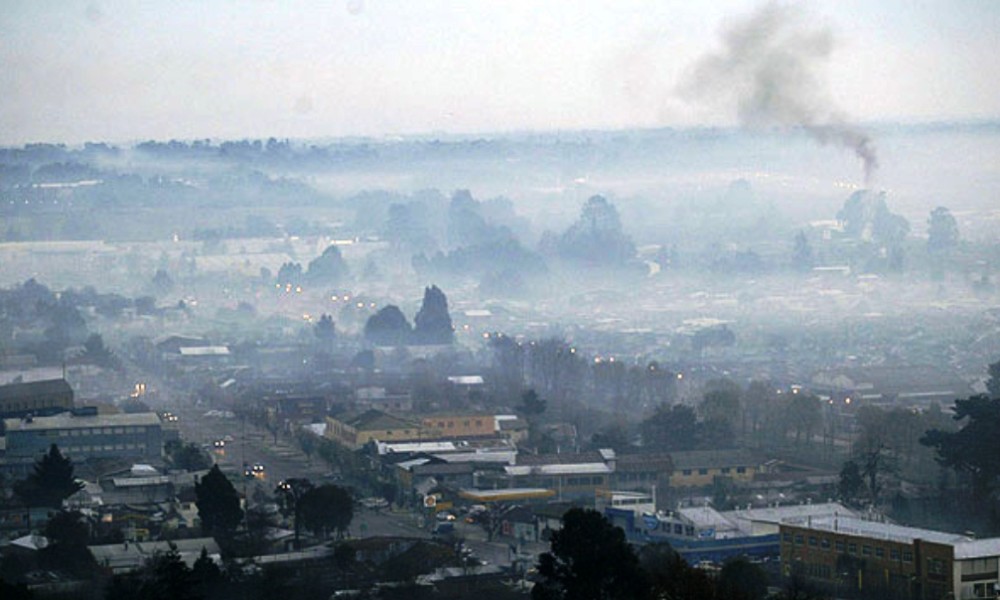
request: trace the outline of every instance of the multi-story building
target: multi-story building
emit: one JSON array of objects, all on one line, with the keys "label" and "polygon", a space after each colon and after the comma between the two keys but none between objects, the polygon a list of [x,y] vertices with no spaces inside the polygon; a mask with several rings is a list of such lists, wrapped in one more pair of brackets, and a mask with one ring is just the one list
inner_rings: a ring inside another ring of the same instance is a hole
[{"label": "multi-story building", "polygon": [[733,450],[672,452],[673,470],[669,480],[672,487],[702,487],[711,485],[719,478],[727,478],[739,484],[752,481],[756,473],[760,471],[760,465],[745,453]]},{"label": "multi-story building", "polygon": [[162,456],[163,435],[160,418],[154,413],[117,414],[105,415],[65,412],[51,416],[4,420],[6,439],[6,458],[14,460],[40,457],[54,443],[62,453],[77,461],[93,458],[118,458],[156,460]]},{"label": "multi-story building", "polygon": [[422,439],[421,432],[421,426],[418,422],[398,417],[375,410],[369,410],[358,415],[350,415],[342,417],[327,417],[326,437],[350,449],[359,449],[371,441],[392,442],[398,442]]},{"label": "multi-story building", "polygon": [[1000,538],[976,540],[961,535],[841,516],[828,516],[795,523],[782,523],[780,527],[782,564],[786,575],[797,574],[838,594],[847,595],[858,593],[913,600],[995,598],[1000,587]]},{"label": "multi-story building", "polygon": [[433,415],[413,419],[400,417],[376,410],[369,410],[357,415],[350,415],[343,417],[327,417],[326,436],[352,449],[357,449],[372,441],[389,442],[451,440],[474,438],[497,437],[496,418],[492,415]]},{"label": "multi-story building", "polygon": [[421,417],[421,425],[423,429],[423,439],[443,438],[452,439],[456,438],[495,437],[498,431],[494,415],[474,414],[443,414],[425,416]]},{"label": "multi-story building", "polygon": [[63,411],[73,408],[74,393],[68,382],[64,378],[22,383],[16,383],[0,386],[0,415],[7,417],[23,416],[28,414],[40,415]]}]

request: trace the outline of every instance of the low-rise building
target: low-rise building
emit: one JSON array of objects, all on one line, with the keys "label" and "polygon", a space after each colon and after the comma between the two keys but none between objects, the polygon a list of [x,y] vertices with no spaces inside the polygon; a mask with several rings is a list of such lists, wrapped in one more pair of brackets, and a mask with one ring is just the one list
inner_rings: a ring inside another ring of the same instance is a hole
[{"label": "low-rise building", "polygon": [[210,558],[217,563],[221,563],[221,554],[219,546],[213,538],[196,538],[154,542],[126,542],[115,544],[88,546],[88,550],[95,560],[98,566],[110,574],[122,574],[131,572],[141,567],[151,558],[175,550],[190,569],[205,550]]},{"label": "low-rise building", "polygon": [[710,486],[719,478],[727,478],[736,483],[750,482],[761,469],[760,463],[742,451],[731,450],[709,450],[705,451],[671,452],[673,470],[670,479],[670,486],[675,487],[699,487]]},{"label": "low-rise building", "polygon": [[516,464],[505,466],[504,470],[511,487],[545,488],[555,491],[558,499],[580,499],[592,504],[597,492],[608,491],[615,468],[616,453],[609,448],[596,451],[576,454],[556,454],[540,455],[518,454]]}]

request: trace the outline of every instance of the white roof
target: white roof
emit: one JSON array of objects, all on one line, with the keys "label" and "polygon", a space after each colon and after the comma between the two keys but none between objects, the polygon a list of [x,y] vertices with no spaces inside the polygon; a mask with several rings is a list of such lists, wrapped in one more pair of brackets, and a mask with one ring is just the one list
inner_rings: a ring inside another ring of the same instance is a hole
[{"label": "white roof", "polygon": [[190,347],[180,347],[179,351],[182,356],[228,356],[230,353],[229,348],[225,346],[194,346]]},{"label": "white roof", "polygon": [[530,465],[511,465],[504,468],[508,475],[562,475],[585,474],[608,474],[612,473],[611,467],[603,463],[577,463],[572,464]]},{"label": "white roof", "polygon": [[308,431],[315,435],[320,437],[324,437],[326,432],[327,424],[325,423],[314,423],[310,424],[303,425],[303,429]]},{"label": "white roof", "polygon": [[967,542],[973,542],[971,538],[958,534],[898,525],[849,517],[831,515],[812,518],[803,523],[796,524],[810,529],[837,532],[852,535],[910,543],[917,538],[936,543],[948,545],[956,545]]},{"label": "white roof", "polygon": [[774,523],[788,522],[806,519],[810,517],[837,515],[845,517],[858,517],[858,513],[836,502],[804,504],[732,510],[724,513],[730,519]]},{"label": "white roof", "polygon": [[421,466],[430,462],[430,459],[426,458],[419,458],[406,461],[404,461],[396,464],[397,467],[406,471],[408,471],[417,466]]},{"label": "white roof", "polygon": [[701,506],[699,507],[685,507],[678,510],[678,514],[699,528],[714,527],[720,529],[729,529],[735,527],[734,523],[729,520],[720,512],[709,506]]},{"label": "white roof", "polygon": [[30,534],[11,541],[8,544],[31,550],[41,550],[45,548],[49,545],[48,539],[44,536],[34,534]]},{"label": "white roof", "polygon": [[381,442],[376,442],[378,454],[383,455],[390,453],[405,453],[422,452],[426,453],[445,452],[449,452],[457,450],[455,443],[448,441],[441,441],[437,442],[405,442],[401,443]]},{"label": "white roof", "polygon": [[1000,538],[988,538],[988,539],[960,542],[954,545],[953,550],[955,559],[970,559],[1000,556]]},{"label": "white roof", "polygon": [[199,557],[202,549],[206,549],[210,557],[216,562],[220,562],[220,548],[213,538],[195,538],[193,539],[180,539],[171,541],[145,542],[132,542],[106,545],[88,546],[89,550],[99,565],[110,567],[114,571],[119,573],[129,571],[139,567],[148,559],[159,553],[164,553],[170,551],[172,545],[176,548],[182,559],[190,568]]},{"label": "white roof", "polygon": [[170,483],[170,478],[166,476],[161,475],[159,476],[112,478],[113,485],[117,488],[139,487],[163,485]]},{"label": "white roof", "polygon": [[457,385],[482,385],[484,382],[483,377],[478,375],[470,375],[468,376],[450,376],[446,379],[450,382]]},{"label": "white roof", "polygon": [[472,462],[483,463],[505,463],[509,465],[514,464],[516,460],[517,454],[517,450],[501,450],[479,449],[474,451],[450,453],[434,454],[435,457],[450,463]]}]

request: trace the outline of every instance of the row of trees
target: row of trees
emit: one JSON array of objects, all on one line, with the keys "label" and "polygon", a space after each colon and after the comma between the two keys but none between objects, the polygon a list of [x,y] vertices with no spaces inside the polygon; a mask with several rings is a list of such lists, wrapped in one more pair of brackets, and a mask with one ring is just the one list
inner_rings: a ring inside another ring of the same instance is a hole
[{"label": "row of trees", "polygon": [[[275,496],[284,515],[293,518],[297,545],[302,527],[325,539],[333,531],[340,539],[344,536],[353,518],[353,500],[349,490],[330,484],[314,486],[308,479],[292,479],[277,486]],[[227,477],[215,465],[195,484],[196,502],[203,532],[212,536],[224,544],[235,540],[240,526],[245,522],[244,538],[248,539],[271,525],[262,514],[244,514],[237,491]]]},{"label": "row of trees", "polygon": [[413,327],[396,305],[389,305],[381,309],[366,322],[364,329],[365,338],[373,344],[387,346],[403,346],[411,344],[451,344],[455,338],[446,296],[435,284],[426,288],[421,306],[415,317]]}]

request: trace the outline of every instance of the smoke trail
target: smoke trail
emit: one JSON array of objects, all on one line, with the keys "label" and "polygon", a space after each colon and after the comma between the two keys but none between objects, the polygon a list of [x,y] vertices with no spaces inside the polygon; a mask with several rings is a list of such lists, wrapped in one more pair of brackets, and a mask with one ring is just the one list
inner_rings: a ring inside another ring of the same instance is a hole
[{"label": "smoke trail", "polygon": [[863,161],[866,186],[870,181],[879,163],[873,141],[866,133],[848,124],[833,107],[821,74],[828,61],[834,45],[832,33],[825,27],[809,27],[802,12],[793,7],[771,2],[727,28],[722,34],[723,50],[704,56],[695,65],[680,89],[681,97],[706,103],[716,103],[734,109],[741,124],[749,127],[800,126],[822,144],[832,143],[851,149]]}]

